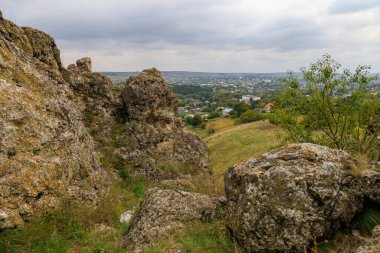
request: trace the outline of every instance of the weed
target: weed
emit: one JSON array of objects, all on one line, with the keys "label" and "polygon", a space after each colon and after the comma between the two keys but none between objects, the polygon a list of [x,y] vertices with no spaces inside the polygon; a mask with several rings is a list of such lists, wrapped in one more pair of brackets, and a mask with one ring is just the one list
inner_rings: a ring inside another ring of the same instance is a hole
[{"label": "weed", "polygon": [[353,227],[361,232],[361,234],[366,235],[370,235],[372,230],[375,226],[380,225],[380,210],[371,207],[367,207],[362,213],[357,216],[353,223]]}]

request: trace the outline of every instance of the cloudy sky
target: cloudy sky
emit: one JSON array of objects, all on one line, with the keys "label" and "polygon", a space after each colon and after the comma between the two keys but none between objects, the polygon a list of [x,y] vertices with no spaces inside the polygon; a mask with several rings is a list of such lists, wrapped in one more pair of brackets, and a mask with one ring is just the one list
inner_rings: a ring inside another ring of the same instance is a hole
[{"label": "cloudy sky", "polygon": [[360,64],[372,65],[373,72],[380,72],[380,0],[264,0],[121,0],[1,0],[0,9],[5,17],[20,25],[34,27],[51,34],[56,40],[65,64],[73,63],[77,59],[89,55],[93,60],[94,69],[98,71],[135,71],[154,66],[162,70],[175,70],[225,72],[283,72],[289,70],[298,70],[319,58],[325,53],[329,53],[345,67],[352,68]]}]

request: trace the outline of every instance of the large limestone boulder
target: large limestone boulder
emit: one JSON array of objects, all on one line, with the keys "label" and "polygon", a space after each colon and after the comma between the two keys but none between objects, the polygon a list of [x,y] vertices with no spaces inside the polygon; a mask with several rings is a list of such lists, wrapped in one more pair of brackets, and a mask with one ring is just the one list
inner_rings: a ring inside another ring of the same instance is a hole
[{"label": "large limestone boulder", "polygon": [[166,190],[155,188],[149,191],[140,205],[139,211],[133,219],[128,232],[125,238],[126,242],[134,252],[141,252],[146,248],[163,241],[174,231],[184,226],[190,222],[199,220],[210,221],[216,218],[217,214],[217,210],[225,201],[221,198],[213,197],[203,194],[172,190]]},{"label": "large limestone boulder", "polygon": [[380,174],[376,173],[360,175],[353,175],[351,169],[355,167],[355,162],[347,153],[312,144],[292,144],[276,151],[270,152],[257,159],[250,159],[245,162],[232,166],[225,175],[225,190],[228,203],[227,218],[227,227],[246,252],[305,252],[310,244],[316,240],[330,236],[340,228],[348,225],[354,216],[362,210],[365,201],[370,200],[378,203],[380,190]]},{"label": "large limestone boulder", "polygon": [[200,138],[185,130],[181,119],[175,115],[177,110],[178,102],[175,95],[162,77],[160,71],[153,68],[141,72],[138,76],[130,77],[127,81],[125,88],[122,94],[124,107],[129,119],[127,126],[126,133],[128,137],[129,147],[122,149],[120,154],[138,173],[143,174],[152,179],[163,179],[174,178],[181,174],[211,173],[208,156],[207,147]]},{"label": "large limestone boulder", "polygon": [[20,225],[37,211],[56,207],[62,197],[74,197],[86,203],[95,203],[109,184],[108,178],[95,153],[93,141],[82,121],[82,112],[85,107],[85,103],[73,93],[72,87],[65,79],[65,70],[62,66],[58,50],[53,39],[45,33],[29,28],[22,28],[4,19],[0,19],[0,171],[0,229]]}]

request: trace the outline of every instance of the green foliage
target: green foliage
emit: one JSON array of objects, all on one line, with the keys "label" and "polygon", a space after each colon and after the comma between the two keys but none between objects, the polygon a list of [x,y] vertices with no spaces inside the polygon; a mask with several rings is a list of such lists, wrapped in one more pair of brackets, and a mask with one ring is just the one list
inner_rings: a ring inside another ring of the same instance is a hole
[{"label": "green foliage", "polygon": [[198,114],[191,117],[189,116],[185,117],[185,123],[194,127],[197,127],[201,125],[203,121],[202,116]]},{"label": "green foliage", "polygon": [[248,104],[244,102],[240,102],[236,104],[233,107],[234,112],[236,112],[236,116],[239,117],[246,111],[252,108],[251,107],[249,104]]},{"label": "green foliage", "polygon": [[264,118],[264,116],[260,113],[258,113],[254,111],[251,109],[250,109],[241,114],[240,121],[242,123],[248,123],[256,121],[263,120]]},{"label": "green foliage", "polygon": [[357,217],[353,223],[353,227],[358,230],[364,235],[370,235],[372,230],[375,226],[380,225],[380,210],[373,208],[367,208]]},{"label": "green foliage", "polygon": [[326,241],[328,242],[323,242],[317,245],[317,253],[328,253],[335,252],[336,242],[334,241]]},{"label": "green foliage", "polygon": [[214,133],[215,133],[215,129],[211,127],[209,128],[207,128],[207,134],[210,135]]},{"label": "green foliage", "polygon": [[211,119],[217,118],[220,117],[220,113],[218,112],[214,112],[210,114],[208,118]]},{"label": "green foliage", "polygon": [[147,189],[147,187],[143,180],[137,180],[139,181],[135,181],[131,186],[131,189],[134,195],[138,198],[142,198],[145,193]]},{"label": "green foliage", "polygon": [[[106,195],[97,208],[85,206],[82,204],[69,199],[63,201],[58,209],[54,210],[43,216],[36,216],[31,220],[22,228],[3,231],[0,236],[0,252],[8,253],[15,252],[25,253],[34,252],[49,252],[53,253],[80,252],[97,252],[93,250],[98,248],[99,244],[102,244],[105,252],[114,252],[123,250],[120,246],[109,242],[120,240],[126,227],[119,224],[118,219],[120,212],[120,206],[114,195]],[[115,228],[119,231],[103,237],[96,236],[93,232],[94,225],[102,223]]]},{"label": "green foliage", "polygon": [[302,68],[303,77],[306,82],[306,86],[304,90],[298,79],[290,73],[288,77],[284,79],[285,91],[277,97],[275,115],[272,122],[280,125],[286,129],[291,140],[297,142],[311,142],[356,153],[362,153],[374,158],[378,156],[379,139],[377,137],[380,133],[380,101],[366,91],[369,83],[378,78],[369,75],[370,66],[359,66],[352,74],[348,69],[340,70],[341,65],[334,60],[327,54],[322,59],[310,65],[308,69]]},{"label": "green foliage", "polygon": [[202,122],[202,118],[201,115],[197,114],[198,115],[194,115],[193,119],[192,117],[191,125],[195,126],[199,126]]}]

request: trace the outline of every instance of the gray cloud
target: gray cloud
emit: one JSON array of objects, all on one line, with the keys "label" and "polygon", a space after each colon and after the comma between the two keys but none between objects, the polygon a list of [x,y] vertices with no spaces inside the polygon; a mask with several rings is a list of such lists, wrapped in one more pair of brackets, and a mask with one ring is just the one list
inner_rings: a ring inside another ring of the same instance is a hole
[{"label": "gray cloud", "polygon": [[353,18],[349,15],[352,11],[365,10],[376,7],[375,1],[365,1],[357,7],[354,1],[334,1],[331,5],[331,0],[321,0],[319,5],[312,4],[306,0],[296,0],[289,3],[276,0],[259,1],[253,0],[146,0],[142,1],[132,0],[69,0],[63,1],[41,0],[9,0],[2,4],[3,14],[17,23],[37,28],[47,32],[57,39],[65,63],[72,62],[76,58],[88,55],[94,58],[96,70],[137,70],[153,64],[165,69],[209,71],[285,71],[290,68],[297,69],[310,59],[312,60],[327,52],[332,52],[348,61],[358,46],[365,46],[362,57],[368,57],[366,64],[379,64],[373,55],[378,47],[380,26],[379,17],[367,13]]},{"label": "gray cloud", "polygon": [[330,12],[334,14],[344,14],[358,12],[380,7],[380,1],[378,0],[335,0],[330,7]]}]

